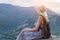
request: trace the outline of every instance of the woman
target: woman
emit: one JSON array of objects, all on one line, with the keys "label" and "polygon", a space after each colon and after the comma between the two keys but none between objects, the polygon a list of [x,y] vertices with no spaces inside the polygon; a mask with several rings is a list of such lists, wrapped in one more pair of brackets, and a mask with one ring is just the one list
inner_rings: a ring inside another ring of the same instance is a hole
[{"label": "woman", "polygon": [[36,10],[39,14],[37,22],[35,27],[33,28],[25,28],[21,31],[16,40],[30,40],[42,38],[47,38],[46,35],[47,31],[46,33],[47,29],[47,25],[49,21],[46,13],[46,9],[45,6],[42,5],[41,7],[35,7]]}]

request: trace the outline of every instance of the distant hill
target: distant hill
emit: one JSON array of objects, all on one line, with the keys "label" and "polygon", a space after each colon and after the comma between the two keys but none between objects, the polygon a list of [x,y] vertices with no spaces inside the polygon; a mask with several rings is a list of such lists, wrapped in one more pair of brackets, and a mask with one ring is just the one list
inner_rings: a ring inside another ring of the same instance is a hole
[{"label": "distant hill", "polygon": [[[10,4],[6,4],[2,3],[1,5],[0,3],[0,40],[6,39],[7,40],[15,40],[17,36],[21,30],[22,28],[27,27],[33,27],[37,24],[35,24],[37,20],[38,16],[38,15],[34,8],[32,7],[24,7],[14,6]],[[59,28],[60,24],[60,15],[59,15],[55,12],[47,8],[47,11],[50,22],[51,30],[52,33],[56,35],[60,35],[60,28],[59,30],[60,26]]]}]

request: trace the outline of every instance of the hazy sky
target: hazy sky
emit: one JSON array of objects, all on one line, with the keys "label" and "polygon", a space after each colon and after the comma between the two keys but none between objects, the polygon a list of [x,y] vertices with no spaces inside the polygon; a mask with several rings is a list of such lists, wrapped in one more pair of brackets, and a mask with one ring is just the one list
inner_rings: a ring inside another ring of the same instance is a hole
[{"label": "hazy sky", "polygon": [[60,13],[59,10],[60,12],[60,0],[0,0],[0,3],[4,3],[16,5],[24,7],[28,7],[36,5],[42,5],[42,4],[51,9],[55,11]]}]

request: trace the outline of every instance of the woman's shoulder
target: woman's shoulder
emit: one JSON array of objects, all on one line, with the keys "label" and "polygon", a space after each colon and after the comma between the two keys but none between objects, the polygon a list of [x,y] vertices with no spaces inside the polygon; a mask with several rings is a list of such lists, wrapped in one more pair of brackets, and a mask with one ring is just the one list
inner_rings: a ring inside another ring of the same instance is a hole
[{"label": "woman's shoulder", "polygon": [[48,17],[48,15],[45,11],[44,13],[40,13],[37,15],[41,16],[45,16]]},{"label": "woman's shoulder", "polygon": [[42,18],[43,18],[41,14],[40,16],[39,14],[38,19],[42,20]]}]

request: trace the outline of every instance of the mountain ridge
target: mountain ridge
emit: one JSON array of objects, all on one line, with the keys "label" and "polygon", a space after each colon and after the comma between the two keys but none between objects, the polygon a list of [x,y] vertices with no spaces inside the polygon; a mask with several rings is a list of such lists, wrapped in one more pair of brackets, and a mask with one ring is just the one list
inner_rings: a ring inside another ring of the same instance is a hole
[{"label": "mountain ridge", "polygon": [[[35,10],[33,7],[21,7],[9,4],[3,4],[5,3],[1,4],[0,5],[0,36],[1,34],[0,38],[2,38],[0,40],[4,40],[2,39],[8,40],[15,40],[17,36],[21,30],[22,28],[29,27],[33,27],[37,24],[35,24],[37,20],[39,15]],[[60,15],[59,15],[55,12],[47,8],[47,11],[50,22],[51,30],[52,34],[56,35],[60,35],[60,33],[59,29],[60,27],[59,28],[60,25]],[[5,37],[5,38],[4,39],[4,37]],[[10,38],[11,39],[9,39],[9,38]]]}]

